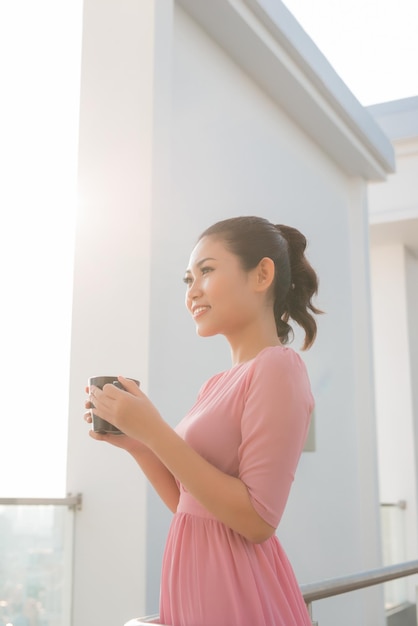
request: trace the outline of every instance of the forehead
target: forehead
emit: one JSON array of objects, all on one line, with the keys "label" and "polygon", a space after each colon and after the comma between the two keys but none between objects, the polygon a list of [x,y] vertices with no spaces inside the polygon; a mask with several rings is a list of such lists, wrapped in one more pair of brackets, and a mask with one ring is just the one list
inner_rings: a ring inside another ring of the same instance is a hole
[{"label": "forehead", "polygon": [[223,259],[233,256],[226,247],[224,243],[220,238],[210,237],[204,237],[197,243],[190,256],[188,268],[190,268],[194,266],[203,259],[209,258],[221,261]]}]

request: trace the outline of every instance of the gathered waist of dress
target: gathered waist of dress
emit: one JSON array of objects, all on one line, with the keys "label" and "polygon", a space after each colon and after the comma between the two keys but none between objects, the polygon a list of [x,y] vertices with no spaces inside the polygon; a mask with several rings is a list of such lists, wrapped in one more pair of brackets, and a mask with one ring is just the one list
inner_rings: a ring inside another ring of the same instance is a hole
[{"label": "gathered waist of dress", "polygon": [[181,490],[180,493],[180,497],[176,513],[187,513],[199,517],[216,520],[218,519],[211,513],[201,504],[189,493]]}]

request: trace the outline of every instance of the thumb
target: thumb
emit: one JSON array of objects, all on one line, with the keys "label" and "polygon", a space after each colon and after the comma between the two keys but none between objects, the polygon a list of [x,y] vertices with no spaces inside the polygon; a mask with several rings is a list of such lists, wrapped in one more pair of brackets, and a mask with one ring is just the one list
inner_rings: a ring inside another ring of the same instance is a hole
[{"label": "thumb", "polygon": [[140,383],[135,381],[131,379],[126,378],[122,376],[118,376],[118,380],[120,383],[123,389],[132,394],[137,396],[142,395],[139,389]]}]

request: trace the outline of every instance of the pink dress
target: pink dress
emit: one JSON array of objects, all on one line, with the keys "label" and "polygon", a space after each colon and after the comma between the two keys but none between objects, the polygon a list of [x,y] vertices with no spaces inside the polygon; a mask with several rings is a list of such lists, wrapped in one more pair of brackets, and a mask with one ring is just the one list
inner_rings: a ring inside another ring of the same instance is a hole
[{"label": "pink dress", "polygon": [[[175,430],[201,455],[225,473],[239,477],[246,485],[254,508],[269,525],[277,527],[282,516],[305,440],[313,407],[313,399],[305,366],[299,355],[290,348],[278,346],[265,348],[253,359],[214,376],[204,384],[193,407]],[[170,528],[163,561],[160,603],[160,623],[175,626],[310,626],[311,622],[292,568],[276,536],[257,544],[251,542],[216,519],[180,485],[180,500]]]}]

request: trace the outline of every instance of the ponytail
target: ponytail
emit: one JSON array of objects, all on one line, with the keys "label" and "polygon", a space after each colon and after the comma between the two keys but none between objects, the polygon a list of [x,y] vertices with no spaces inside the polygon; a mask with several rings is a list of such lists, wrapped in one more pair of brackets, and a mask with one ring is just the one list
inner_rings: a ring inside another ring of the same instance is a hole
[{"label": "ponytail", "polygon": [[289,263],[290,263],[290,284],[286,295],[275,292],[274,313],[278,335],[284,344],[289,341],[289,335],[293,335],[293,331],[288,322],[292,319],[305,330],[304,350],[310,348],[316,338],[317,330],[316,321],[312,314],[319,314],[323,312],[312,304],[312,297],[318,293],[318,280],[317,275],[305,256],[305,251],[307,243],[305,236],[295,228],[283,225],[276,225],[275,227],[287,242]]}]

